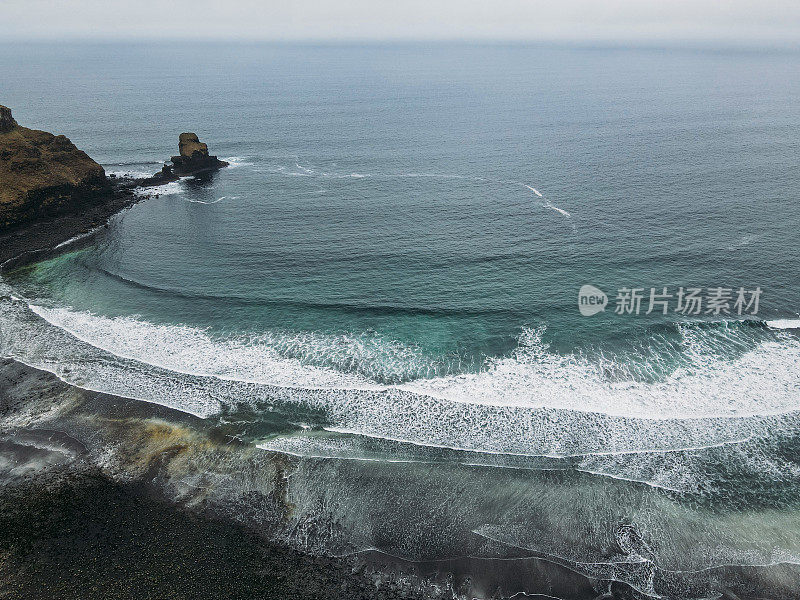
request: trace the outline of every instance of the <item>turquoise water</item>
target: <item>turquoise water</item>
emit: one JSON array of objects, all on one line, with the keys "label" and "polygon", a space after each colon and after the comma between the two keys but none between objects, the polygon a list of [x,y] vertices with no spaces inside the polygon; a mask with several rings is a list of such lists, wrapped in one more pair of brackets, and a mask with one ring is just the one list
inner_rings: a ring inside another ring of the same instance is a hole
[{"label": "turquoise water", "polygon": [[[615,535],[625,562],[635,554],[657,572],[614,567],[615,576],[648,593],[697,598],[712,589],[674,574],[727,565],[791,563],[800,559],[799,529],[783,527],[797,517],[797,417],[800,382],[798,227],[800,53],[711,49],[452,45],[361,46],[227,45],[4,46],[0,61],[7,82],[0,99],[23,125],[64,133],[114,174],[153,174],[174,151],[180,131],[193,131],[232,166],[208,178],[176,181],[115,218],[108,229],[32,267],[4,274],[2,353],[53,371],[73,383],[241,424],[240,436],[270,451],[300,456],[485,466],[491,473],[481,508],[470,508],[469,532],[515,548],[553,556],[585,573],[604,561],[598,539]],[[758,315],[613,314],[618,288],[667,288],[674,294],[681,287],[762,289]],[[567,520],[565,542],[554,541],[553,523],[530,525],[500,499],[515,488]],[[578,312],[578,289],[592,283],[611,297],[606,311],[587,318]],[[648,552],[622,544],[616,505],[650,535]],[[415,558],[422,550],[408,540],[380,545],[374,536],[362,544]],[[433,557],[453,554],[459,534],[448,532]],[[554,471],[566,473],[554,488],[535,478]],[[607,531],[576,535],[587,522]],[[496,466],[540,473],[523,477]],[[325,482],[332,489],[343,486],[343,476]],[[416,466],[394,477],[414,479]],[[579,496],[581,508],[561,514]]]}]

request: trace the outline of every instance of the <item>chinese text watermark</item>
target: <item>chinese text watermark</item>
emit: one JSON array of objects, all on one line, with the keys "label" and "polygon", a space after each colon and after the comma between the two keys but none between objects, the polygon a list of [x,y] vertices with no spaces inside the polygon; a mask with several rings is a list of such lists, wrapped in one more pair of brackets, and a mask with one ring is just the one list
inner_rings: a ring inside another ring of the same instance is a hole
[{"label": "chinese text watermark", "polygon": [[[659,288],[623,287],[618,289],[614,301],[614,313],[620,315],[659,314],[666,315],[671,312],[689,316],[754,315],[758,313],[762,290],[759,286],[754,289],[718,287],[687,287],[669,288],[665,286]],[[585,316],[590,316],[606,310],[609,300],[608,295],[595,286],[586,284],[579,289],[578,304],[580,313]]]}]

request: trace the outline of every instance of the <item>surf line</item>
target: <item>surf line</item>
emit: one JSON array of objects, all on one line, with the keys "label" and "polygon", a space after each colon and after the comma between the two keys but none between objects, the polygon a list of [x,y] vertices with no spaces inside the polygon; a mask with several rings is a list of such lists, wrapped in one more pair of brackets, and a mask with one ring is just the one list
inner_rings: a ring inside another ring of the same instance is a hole
[{"label": "surf line", "polygon": [[[567,211],[560,208],[554,205],[548,200],[544,203],[544,207],[555,211],[567,218],[571,218],[571,214]],[[543,194],[533,187],[527,184],[521,184],[535,194],[540,198],[544,198]]]}]

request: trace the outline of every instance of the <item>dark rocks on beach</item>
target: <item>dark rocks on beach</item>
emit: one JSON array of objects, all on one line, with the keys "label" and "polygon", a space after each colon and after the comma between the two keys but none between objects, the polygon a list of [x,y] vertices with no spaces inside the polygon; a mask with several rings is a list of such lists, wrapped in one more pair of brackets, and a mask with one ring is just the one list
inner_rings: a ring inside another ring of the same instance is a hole
[{"label": "dark rocks on beach", "polygon": [[90,600],[145,598],[176,599],[248,599],[385,600],[401,598],[421,600],[423,595],[398,594],[389,586],[377,587],[368,577],[353,574],[346,559],[320,559],[267,540],[232,520],[205,518],[163,502],[145,483],[118,483],[95,471],[75,472],[54,466],[34,477],[0,487],[0,597],[31,600],[56,598]]}]

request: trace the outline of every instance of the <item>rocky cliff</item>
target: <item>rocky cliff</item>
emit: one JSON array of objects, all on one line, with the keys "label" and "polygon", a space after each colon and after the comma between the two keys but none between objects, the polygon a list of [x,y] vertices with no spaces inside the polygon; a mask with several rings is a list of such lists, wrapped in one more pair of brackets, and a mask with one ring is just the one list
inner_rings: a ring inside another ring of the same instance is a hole
[{"label": "rocky cliff", "polygon": [[13,118],[10,109],[0,105],[0,231],[55,215],[74,213],[106,201],[110,193],[110,186],[102,167],[74,145],[67,137],[19,126]]}]

